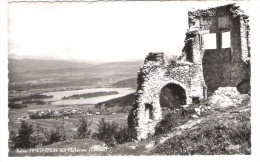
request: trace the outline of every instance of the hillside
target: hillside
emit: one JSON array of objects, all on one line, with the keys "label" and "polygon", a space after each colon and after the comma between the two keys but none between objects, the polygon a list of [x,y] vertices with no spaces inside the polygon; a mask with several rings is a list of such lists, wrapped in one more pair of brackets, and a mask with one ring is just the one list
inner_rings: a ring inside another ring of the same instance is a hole
[{"label": "hillside", "polygon": [[47,73],[49,70],[56,70],[56,72],[63,69],[75,69],[82,68],[86,70],[91,71],[93,70],[99,72],[103,71],[104,69],[108,70],[112,70],[118,72],[128,72],[135,71],[135,74],[143,64],[143,61],[139,61],[119,62],[104,63],[100,63],[84,62],[86,63],[81,62],[77,62],[58,60],[47,60],[27,59],[13,59],[9,58],[8,60],[8,64],[9,72],[12,73],[30,72],[35,71],[37,71],[44,72],[46,69]]},{"label": "hillside", "polygon": [[106,101],[98,103],[95,106],[95,108],[101,108],[102,106],[107,108],[114,107],[121,107],[123,109],[128,106],[132,106],[134,103],[135,96],[134,93],[131,93],[131,94],[121,97],[120,97]]},{"label": "hillside", "polygon": [[[114,147],[108,147],[102,142],[91,139],[73,140],[55,143],[51,145],[40,147],[43,148],[71,148],[84,149],[86,152],[79,152],[75,153],[71,152],[40,153],[31,153],[28,155],[35,156],[43,155],[46,156],[54,156],[63,155],[67,156],[72,155],[120,155],[223,155],[232,155],[236,154],[249,155],[251,154],[251,110],[250,97],[247,95],[224,95],[224,97],[220,98],[221,94],[216,94],[198,104],[194,104],[187,107],[184,111],[180,109],[175,110],[168,114],[164,118],[156,127],[156,134],[148,139],[138,142],[128,142],[123,144],[119,144]],[[103,151],[89,151],[94,149],[93,148],[103,149]],[[10,156],[20,156],[13,152],[10,152]],[[226,100],[226,104],[220,101]]]},{"label": "hillside", "polygon": [[177,118],[173,113],[167,116],[168,123],[175,123],[170,126],[161,134],[159,134],[151,138],[138,143],[127,143],[111,149],[104,155],[176,155],[208,155],[231,154],[251,154],[251,124],[250,119],[251,113],[251,105],[248,103],[228,109],[220,111],[216,109],[206,113],[200,117],[193,118],[191,114],[181,118]]},{"label": "hillside", "polygon": [[[181,124],[174,125],[165,132],[140,142],[130,142],[119,145],[113,148],[108,148],[107,152],[89,152],[89,149],[94,146],[100,146],[105,144],[103,142],[90,139],[74,140],[56,143],[40,148],[73,148],[84,149],[87,151],[75,153],[71,152],[59,153],[30,153],[29,156],[56,156],[60,155],[67,156],[72,156],[107,155],[195,155],[203,155],[236,154],[251,154],[251,124],[250,119],[251,113],[251,107],[249,102],[239,106],[220,111],[216,109],[214,109],[197,118],[195,118],[190,114],[184,117],[174,118],[177,115],[171,114],[166,117],[172,122]],[[10,156],[21,156],[21,155],[11,152]]]},{"label": "hillside", "polygon": [[[131,78],[136,78],[136,74],[142,65],[144,61],[124,62],[119,62],[96,64],[94,65],[90,63],[79,63],[62,61],[46,60],[40,60],[24,59],[20,60],[16,59],[9,59],[9,90],[24,90],[44,88],[64,87],[69,86],[87,86],[94,87],[92,86],[105,87],[112,86],[116,83],[123,80]],[[133,87],[136,81],[131,84],[131,80],[125,84]]]},{"label": "hillside", "polygon": [[143,61],[131,61],[127,62],[119,62],[105,63],[93,66],[88,70],[101,73],[119,74],[123,74],[121,75],[127,74],[131,74],[131,78],[136,77],[137,72],[141,67],[143,65]]},{"label": "hillside", "polygon": [[86,68],[94,65],[91,63],[82,63],[66,61],[58,60],[46,60],[28,59],[8,59],[8,68],[10,73],[17,73],[29,71],[47,70],[50,69],[59,69],[78,68]]},{"label": "hillside", "polygon": [[121,87],[119,88],[123,87],[121,88],[128,87],[137,88],[137,78],[129,78],[131,79],[127,79],[121,80],[113,84],[114,87],[119,87],[117,88]]}]

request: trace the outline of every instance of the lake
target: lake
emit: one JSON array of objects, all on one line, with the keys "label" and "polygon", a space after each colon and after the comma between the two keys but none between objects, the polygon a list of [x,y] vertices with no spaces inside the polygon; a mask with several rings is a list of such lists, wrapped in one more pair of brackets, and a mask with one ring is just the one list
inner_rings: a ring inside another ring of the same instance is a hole
[{"label": "lake", "polygon": [[[92,104],[96,104],[100,102],[106,101],[111,99],[121,97],[135,92],[135,89],[129,88],[92,88],[88,89],[76,90],[62,91],[58,92],[54,92],[42,93],[45,95],[53,95],[53,98],[44,99],[44,101],[52,101],[51,104],[54,105],[73,105]],[[63,100],[60,98],[71,96],[77,94],[92,93],[97,92],[101,92],[103,91],[116,91],[119,93],[117,94],[110,95],[104,96],[93,97],[82,99],[75,99]]]}]

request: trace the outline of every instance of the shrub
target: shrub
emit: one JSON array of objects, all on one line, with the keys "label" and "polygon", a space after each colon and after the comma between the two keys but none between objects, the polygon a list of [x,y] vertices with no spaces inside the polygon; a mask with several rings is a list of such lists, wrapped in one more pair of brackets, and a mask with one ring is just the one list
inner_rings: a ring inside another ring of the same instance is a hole
[{"label": "shrub", "polygon": [[14,146],[15,139],[17,135],[18,134],[14,131],[10,131],[9,134],[9,147],[13,148]]},{"label": "shrub", "polygon": [[63,133],[66,133],[61,130],[64,128],[60,127],[57,127],[56,130],[53,130],[53,129],[49,132],[47,134],[47,141],[43,144],[50,144],[61,141],[65,139],[65,134]]},{"label": "shrub", "polygon": [[155,129],[155,135],[166,133],[170,131],[176,127],[185,123],[189,120],[190,120],[190,117],[188,117],[192,114],[194,114],[194,110],[192,109],[183,109],[182,107],[182,109],[175,112],[168,113],[156,126]]},{"label": "shrub", "polygon": [[132,131],[126,126],[122,127],[121,126],[116,134],[115,139],[116,137],[116,141],[118,144],[122,144],[127,142],[131,142],[134,137],[133,131]]},{"label": "shrub", "polygon": [[131,130],[126,127],[120,127],[117,123],[113,121],[112,123],[108,122],[105,122],[105,120],[103,117],[99,122],[98,126],[98,130],[97,132],[93,134],[93,138],[96,138],[100,140],[105,142],[108,146],[112,147],[116,145],[117,144],[122,144],[131,141],[133,136]]},{"label": "shrub", "polygon": [[21,125],[19,129],[18,134],[17,136],[13,138],[14,146],[14,148],[30,148],[35,146],[31,139],[31,136],[34,131],[32,125],[27,123],[24,120],[23,122],[22,120]]},{"label": "shrub", "polygon": [[98,125],[98,129],[97,132],[93,134],[93,138],[96,138],[100,140],[105,142],[108,146],[115,146],[116,142],[115,141],[115,135],[117,131],[119,128],[118,124],[117,123],[113,121],[112,123],[108,122],[105,122],[105,119],[103,118],[99,121]]},{"label": "shrub", "polygon": [[82,116],[79,120],[79,125],[77,129],[77,131],[76,138],[78,139],[89,138],[91,134],[91,130],[88,128],[91,126],[92,122],[88,123],[87,119],[83,117]]}]

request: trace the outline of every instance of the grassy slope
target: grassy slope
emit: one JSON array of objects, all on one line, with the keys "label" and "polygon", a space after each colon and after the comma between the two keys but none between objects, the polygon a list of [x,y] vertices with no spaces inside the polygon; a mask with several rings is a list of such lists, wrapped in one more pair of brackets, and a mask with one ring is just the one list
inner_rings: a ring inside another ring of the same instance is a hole
[{"label": "grassy slope", "polygon": [[[180,116],[180,113],[173,113],[167,117],[168,123],[165,124],[165,129],[153,137],[140,142],[131,142],[116,146],[115,148],[109,148],[107,152],[99,152],[75,153],[77,154],[67,153],[44,154],[40,153],[30,155],[55,155],[53,156],[62,155],[66,156],[69,155],[156,155],[186,155],[201,154],[205,155],[218,154],[251,154],[251,121],[250,123],[251,110],[250,101],[248,102],[236,107],[232,107],[227,109],[212,109],[205,112],[197,118],[191,117],[192,113],[187,114],[184,116]],[[51,145],[45,146],[47,148],[59,147],[68,148],[74,147],[87,149],[94,145],[100,144],[103,142],[91,140],[84,139],[86,140],[76,140],[56,143]],[[10,155],[19,156],[11,151]]]},{"label": "grassy slope", "polygon": [[[212,110],[205,113],[200,117],[196,118],[190,118],[189,115],[185,117],[176,117],[174,122],[171,126],[167,128],[169,131],[146,140],[139,143],[127,143],[109,151],[108,154],[148,155],[186,155],[201,154],[205,155],[220,154],[251,154],[251,124],[250,120],[251,112],[251,108],[249,102],[240,106],[231,108],[224,110]],[[153,147],[149,148],[144,147],[152,144],[156,144]],[[128,146],[136,146],[136,149],[132,149]]]}]

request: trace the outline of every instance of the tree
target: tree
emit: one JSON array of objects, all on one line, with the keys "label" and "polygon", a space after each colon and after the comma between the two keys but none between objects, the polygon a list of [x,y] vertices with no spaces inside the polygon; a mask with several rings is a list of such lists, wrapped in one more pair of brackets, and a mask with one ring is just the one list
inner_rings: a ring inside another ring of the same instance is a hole
[{"label": "tree", "polygon": [[96,138],[106,143],[109,147],[113,147],[117,144],[121,144],[132,141],[134,136],[133,132],[126,126],[120,127],[117,123],[113,121],[112,123],[108,122],[105,122],[105,119],[103,118],[99,121],[98,126],[98,131],[93,134],[93,138]]},{"label": "tree", "polygon": [[34,144],[33,143],[31,139],[31,136],[33,132],[34,132],[33,127],[32,125],[27,123],[24,120],[23,122],[22,120],[21,125],[18,132],[18,137],[17,135],[14,139],[14,147],[17,148],[29,148],[33,147]]},{"label": "tree", "polygon": [[133,131],[132,131],[126,126],[122,126],[124,127],[119,127],[119,128],[115,136],[115,139],[118,144],[122,144],[127,142],[131,142],[134,138],[134,134]]},{"label": "tree", "polygon": [[117,123],[113,121],[112,123],[107,122],[106,123],[104,118],[102,118],[97,125],[98,125],[98,131],[93,134],[93,138],[96,138],[100,140],[105,142],[108,146],[113,146],[111,147],[115,146],[116,142],[115,140],[115,136],[119,128],[118,124]]},{"label": "tree", "polygon": [[78,139],[89,138],[91,134],[91,130],[89,128],[92,123],[92,120],[89,124],[86,118],[82,117],[79,119],[79,125],[77,130],[77,134],[76,136]]}]

